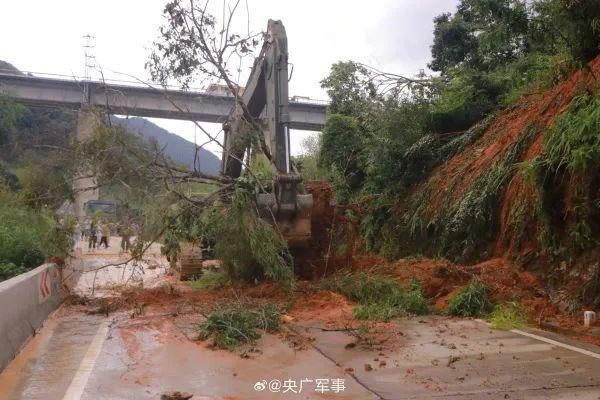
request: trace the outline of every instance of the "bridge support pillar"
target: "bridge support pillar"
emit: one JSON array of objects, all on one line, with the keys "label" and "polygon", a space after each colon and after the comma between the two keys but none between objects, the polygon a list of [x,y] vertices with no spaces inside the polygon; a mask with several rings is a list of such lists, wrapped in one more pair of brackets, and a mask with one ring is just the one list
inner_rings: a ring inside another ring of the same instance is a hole
[{"label": "bridge support pillar", "polygon": [[[76,217],[79,219],[85,218],[85,204],[91,200],[99,200],[99,189],[96,187],[97,183],[96,179],[89,173],[84,170],[81,170],[74,180],[74,209]],[[78,112],[78,116],[76,136],[77,141],[83,141],[93,136],[93,129],[96,117],[94,113],[89,110],[83,110],[83,109]]]}]

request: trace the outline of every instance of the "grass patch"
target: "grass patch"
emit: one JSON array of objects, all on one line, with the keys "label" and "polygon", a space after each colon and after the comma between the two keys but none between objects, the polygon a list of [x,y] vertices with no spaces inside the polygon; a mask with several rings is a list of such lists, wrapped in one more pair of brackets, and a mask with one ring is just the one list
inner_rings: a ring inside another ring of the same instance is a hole
[{"label": "grass patch", "polygon": [[232,350],[241,345],[254,342],[261,337],[261,331],[271,332],[278,331],[280,324],[281,312],[277,306],[271,303],[264,303],[252,308],[248,303],[244,303],[239,301],[232,301],[222,305],[208,316],[199,326],[199,338],[204,341],[212,337],[212,346]]},{"label": "grass patch", "polygon": [[472,280],[467,286],[462,289],[451,298],[446,312],[448,315],[464,317],[479,317],[491,311],[493,306],[489,298],[489,289],[484,283],[478,280]]},{"label": "grass patch", "polygon": [[388,321],[395,318],[399,317],[405,314],[404,310],[398,307],[391,304],[382,304],[372,303],[370,304],[359,304],[353,311],[353,315],[355,319],[362,320],[373,320]]},{"label": "grass patch", "polygon": [[329,280],[326,285],[327,289],[340,293],[360,304],[353,310],[354,318],[366,320],[389,320],[407,313],[419,315],[428,313],[427,301],[422,292],[420,282],[414,279],[409,287],[404,287],[394,280],[385,276],[360,273],[340,277]]},{"label": "grass patch", "polygon": [[187,281],[186,284],[192,288],[197,289],[218,289],[227,286],[231,285],[231,281],[225,271],[220,270],[215,272],[211,271],[206,271],[199,277],[190,281]]},{"label": "grass patch", "polygon": [[509,302],[496,307],[491,315],[490,320],[493,328],[503,330],[508,330],[521,328],[526,324],[526,320],[524,310],[515,303],[513,302]]}]

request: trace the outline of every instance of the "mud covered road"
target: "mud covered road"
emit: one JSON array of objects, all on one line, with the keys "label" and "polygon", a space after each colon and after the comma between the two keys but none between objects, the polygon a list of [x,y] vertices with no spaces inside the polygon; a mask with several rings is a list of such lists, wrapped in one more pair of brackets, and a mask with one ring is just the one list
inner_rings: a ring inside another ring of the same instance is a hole
[{"label": "mud covered road", "polygon": [[[162,393],[177,390],[192,393],[194,399],[420,399],[600,399],[600,348],[571,341],[539,331],[529,330],[507,332],[492,330],[483,321],[451,319],[437,316],[399,319],[392,328],[399,334],[393,345],[367,349],[351,345],[353,339],[342,329],[330,329],[327,325],[305,313],[284,324],[282,334],[265,335],[243,354],[211,349],[205,343],[195,340],[196,315],[172,312],[167,308],[149,309],[139,315],[122,310],[106,315],[89,314],[89,310],[76,305],[65,305],[52,316],[41,330],[0,376],[0,399],[58,399],[159,399]],[[91,269],[108,256],[86,256],[85,268]],[[106,278],[129,275],[117,270],[103,273]],[[290,344],[290,336],[296,341],[304,339],[306,345],[301,349]],[[144,271],[147,280],[157,279],[159,274]],[[90,277],[84,274],[81,282],[89,282]]]},{"label": "mud covered road", "polygon": [[[278,336],[265,335],[256,346],[260,351],[247,359],[225,351],[215,351],[187,339],[169,319],[159,315],[133,320],[127,315],[105,317],[82,315],[62,308],[0,377],[0,390],[4,399],[158,399],[163,392],[178,390],[194,393],[194,399],[270,399],[274,398],[411,399],[449,398],[454,399],[598,399],[600,395],[600,356],[576,351],[510,332],[490,331],[486,325],[476,321],[449,321],[441,318],[413,319],[399,322],[407,341],[396,351],[384,352],[345,348],[349,338],[343,333],[299,326],[295,328],[315,338],[314,347],[296,352]],[[343,379],[345,388],[335,393],[331,390],[320,393],[305,381],[302,393],[261,391],[253,389],[257,382],[290,381],[329,379]],[[368,363],[373,370],[365,370]]]}]

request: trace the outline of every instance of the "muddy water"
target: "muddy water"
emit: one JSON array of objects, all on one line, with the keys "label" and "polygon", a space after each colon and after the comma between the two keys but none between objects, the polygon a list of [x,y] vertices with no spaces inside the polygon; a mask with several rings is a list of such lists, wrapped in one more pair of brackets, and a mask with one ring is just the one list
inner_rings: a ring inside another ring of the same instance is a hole
[{"label": "muddy water", "polygon": [[[133,319],[130,313],[112,313],[108,333],[104,335],[98,356],[89,368],[91,375],[84,385],[82,399],[159,399],[162,392],[178,390],[195,394],[193,399],[319,399],[373,399],[374,395],[358,383],[355,378],[387,399],[426,398],[470,399],[489,398],[573,398],[596,399],[600,396],[599,359],[511,332],[492,331],[485,323],[434,317],[403,319],[396,322],[403,333],[402,345],[369,350],[345,347],[353,338],[340,331],[323,330],[308,321],[298,322],[294,329],[304,329],[317,348],[295,351],[278,335],[264,335],[255,346],[258,351],[248,351],[249,358],[225,351],[215,351],[185,336],[168,313],[150,313]],[[64,307],[0,377],[0,399],[30,399],[61,400],[77,371],[104,318],[83,313],[81,309]],[[253,387],[258,381],[343,378],[347,388],[341,393],[318,393],[308,384],[300,394],[257,391]],[[363,368],[370,363],[373,369]]]},{"label": "muddy water", "polygon": [[[250,359],[241,358],[239,354],[212,350],[204,344],[189,340],[176,332],[176,328],[167,321],[149,318],[145,324],[133,323],[123,320],[117,323],[111,338],[106,343],[87,388],[85,399],[93,399],[98,395],[116,398],[156,399],[165,391],[179,390],[194,393],[194,399],[235,399],[282,399],[282,393],[256,392],[253,385],[257,382],[277,379],[282,382],[287,379],[346,378],[343,369],[313,350],[295,352],[277,336],[265,335],[256,346],[261,352],[249,352]],[[306,386],[301,394],[286,393],[285,398],[322,398],[349,399],[368,399],[373,397],[356,383],[347,379],[345,392],[333,395],[316,393],[312,387]]]},{"label": "muddy water", "polygon": [[160,245],[154,243],[146,253],[143,261],[130,261],[130,254],[121,254],[119,246],[120,237],[112,237],[110,243],[110,248],[98,248],[89,252],[84,242],[78,242],[78,257],[73,263],[73,268],[83,272],[71,290],[78,295],[90,297],[99,297],[111,295],[110,289],[123,285],[132,285],[148,287],[159,284],[166,273],[168,268],[168,263],[164,257],[160,255]]}]

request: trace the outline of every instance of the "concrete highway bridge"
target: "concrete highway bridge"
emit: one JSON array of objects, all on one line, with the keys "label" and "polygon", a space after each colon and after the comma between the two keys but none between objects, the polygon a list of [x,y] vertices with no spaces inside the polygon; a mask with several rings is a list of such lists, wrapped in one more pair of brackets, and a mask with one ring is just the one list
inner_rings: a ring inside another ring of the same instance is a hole
[{"label": "concrete highway bridge", "polygon": [[[225,121],[234,104],[234,97],[211,93],[168,89],[152,86],[135,86],[109,82],[73,80],[0,73],[0,93],[8,96],[25,105],[79,109],[83,106],[105,108],[112,114],[184,120],[215,123],[221,123]],[[299,102],[291,100],[290,105],[290,129],[321,131],[325,121],[326,103]]]},{"label": "concrete highway bridge", "polygon": [[[76,137],[81,140],[91,136],[94,116],[89,110],[93,108],[104,108],[111,114],[184,120],[214,123],[221,123],[226,120],[234,104],[234,97],[215,93],[178,90],[149,85],[142,86],[109,81],[104,82],[72,79],[62,79],[34,76],[26,74],[0,72],[0,95],[6,95],[24,105],[65,108],[79,111]],[[290,101],[290,129],[320,131],[325,123],[326,103],[320,102]],[[84,205],[90,200],[98,200],[99,196],[98,189],[88,189],[96,186],[93,178],[75,178],[75,212],[77,216],[84,216]]]}]

